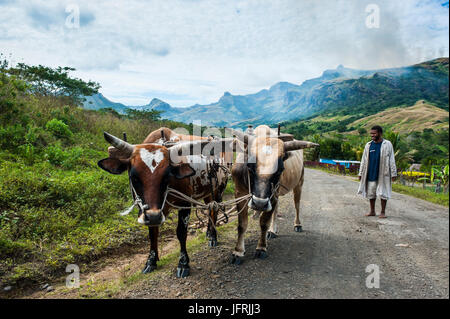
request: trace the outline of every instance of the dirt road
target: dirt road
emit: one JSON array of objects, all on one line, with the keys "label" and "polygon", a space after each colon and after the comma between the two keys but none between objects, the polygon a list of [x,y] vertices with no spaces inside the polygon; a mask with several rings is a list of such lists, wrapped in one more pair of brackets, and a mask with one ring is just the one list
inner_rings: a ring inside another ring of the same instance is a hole
[{"label": "dirt road", "polygon": [[[246,246],[247,251],[244,264],[237,266],[229,263],[229,257],[235,242],[235,232],[222,236],[220,246],[213,249],[205,247],[191,256],[192,275],[186,279],[176,279],[172,270],[119,294],[124,298],[361,298],[449,298],[449,274],[449,213],[447,208],[407,196],[395,193],[388,203],[387,219],[363,216],[368,209],[368,202],[356,195],[357,183],[350,179],[307,168],[302,198],[301,213],[304,233],[293,232],[294,207],[291,195],[285,196],[280,202],[279,237],[269,241],[269,258],[262,260],[253,258],[258,234],[258,222],[251,219]],[[373,273],[373,268],[366,274],[366,267],[371,264],[377,265],[380,271],[378,288],[366,288],[366,277]]]},{"label": "dirt road", "polygon": [[[269,258],[262,260],[253,257],[259,233],[258,221],[250,218],[244,263],[238,266],[230,264],[231,253],[235,245],[236,233],[235,226],[221,229],[219,233],[219,247],[209,248],[205,242],[190,252],[191,266],[191,277],[177,280],[175,273],[177,258],[158,266],[158,270],[150,275],[135,275],[144,264],[147,256],[147,246],[139,254],[112,258],[101,270],[82,276],[83,287],[79,290],[58,288],[52,293],[37,292],[27,298],[75,298],[80,297],[157,298],[449,298],[449,213],[448,208],[396,193],[388,202],[387,219],[363,216],[368,210],[368,202],[356,194],[357,184],[354,179],[329,174],[321,171],[306,169],[300,212],[304,232],[298,233],[293,231],[294,207],[291,193],[280,200],[279,237],[269,241]],[[372,267],[366,272],[368,264],[379,269],[379,288],[367,288],[366,277],[374,274]],[[172,240],[162,252],[178,251],[177,240]],[[128,283],[113,289],[112,283],[117,280]]]}]

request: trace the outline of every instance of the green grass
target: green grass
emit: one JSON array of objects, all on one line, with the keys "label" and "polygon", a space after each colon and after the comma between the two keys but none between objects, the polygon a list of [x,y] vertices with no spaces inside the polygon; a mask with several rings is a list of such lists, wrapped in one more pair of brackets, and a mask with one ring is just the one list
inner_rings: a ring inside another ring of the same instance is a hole
[{"label": "green grass", "polygon": [[392,185],[393,191],[411,196],[431,202],[437,204],[449,207],[449,194],[440,193],[436,193],[432,191],[425,189],[413,187],[408,186],[395,183]]},{"label": "green grass", "polygon": [[147,228],[137,224],[135,211],[125,217],[118,213],[131,204],[127,173],[118,176],[107,173],[97,166],[98,161],[108,156],[107,149],[109,145],[103,138],[103,130],[119,136],[126,131],[130,143],[141,143],[151,131],[163,126],[173,128],[182,127],[189,131],[189,125],[164,120],[134,119],[103,111],[86,110],[55,97],[37,97],[28,93],[20,80],[16,81],[0,72],[0,286],[38,283],[63,273],[67,264],[76,263],[81,266],[125,246],[138,245],[147,240]]},{"label": "green grass", "polygon": [[[133,287],[145,284],[155,277],[159,276],[163,273],[170,273],[175,268],[179,258],[179,249],[177,245],[173,250],[159,259],[157,270],[149,274],[142,274],[140,270],[135,272],[130,275],[123,276],[119,279],[107,282],[98,282],[90,281],[78,288],[78,296],[81,298],[109,298],[113,297],[122,291],[130,289]],[[207,246],[207,239],[205,233],[198,231],[197,232],[196,236],[187,240],[187,249],[189,256]],[[223,238],[235,235],[237,224],[237,219],[224,225],[216,227],[220,237]]]},{"label": "green grass", "polygon": [[56,169],[49,163],[43,162],[30,166],[4,161],[0,167],[0,194],[1,220],[0,247],[2,282],[11,284],[26,280],[30,282],[36,282],[43,278],[50,277],[70,263],[87,262],[124,245],[133,245],[146,238],[146,229],[135,222],[135,213],[122,217],[118,213],[131,202],[128,192],[128,181],[126,176],[117,176],[106,174],[99,169],[93,167],[78,171]]},{"label": "green grass", "polygon": [[235,190],[235,186],[233,181],[230,176],[226,188],[224,192],[225,195],[233,195],[234,197]]}]

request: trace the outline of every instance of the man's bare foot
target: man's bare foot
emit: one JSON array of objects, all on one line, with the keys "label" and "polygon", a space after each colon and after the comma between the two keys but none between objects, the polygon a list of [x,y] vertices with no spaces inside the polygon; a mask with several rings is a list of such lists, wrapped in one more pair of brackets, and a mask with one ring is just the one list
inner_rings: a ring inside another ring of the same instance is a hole
[{"label": "man's bare foot", "polygon": [[380,218],[387,218],[385,215],[385,213],[381,213],[379,217]]},{"label": "man's bare foot", "polygon": [[372,216],[376,216],[375,212],[371,212],[369,213],[364,215],[367,217]]}]

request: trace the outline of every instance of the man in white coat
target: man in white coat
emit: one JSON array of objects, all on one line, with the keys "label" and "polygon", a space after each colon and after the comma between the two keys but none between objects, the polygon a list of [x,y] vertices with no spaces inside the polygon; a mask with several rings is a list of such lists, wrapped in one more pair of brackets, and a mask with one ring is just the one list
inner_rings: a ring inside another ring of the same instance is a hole
[{"label": "man in white coat", "polygon": [[385,211],[387,201],[391,196],[392,189],[391,182],[395,181],[397,174],[393,147],[391,142],[382,138],[382,128],[377,125],[371,128],[370,133],[372,140],[366,144],[362,158],[359,173],[359,177],[360,183],[358,193],[370,200],[370,212],[364,216],[375,216],[375,201],[378,196],[381,200],[381,212],[379,218],[386,218]]}]

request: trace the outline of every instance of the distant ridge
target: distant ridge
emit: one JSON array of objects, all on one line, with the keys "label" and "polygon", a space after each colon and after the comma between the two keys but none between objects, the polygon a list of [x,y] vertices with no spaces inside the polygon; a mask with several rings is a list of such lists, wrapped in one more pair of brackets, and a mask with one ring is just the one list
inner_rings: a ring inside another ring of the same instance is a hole
[{"label": "distant ridge", "polygon": [[[361,127],[368,130],[375,125],[380,124],[386,129],[401,133],[421,132],[425,129],[432,129],[437,131],[443,129],[449,129],[449,113],[442,109],[436,107],[427,103],[422,99],[411,106],[398,108],[400,107],[389,108],[374,115],[362,118],[347,125],[348,128],[353,127],[357,128]],[[354,132],[356,135],[357,131]]]},{"label": "distant ridge", "polygon": [[[201,120],[203,125],[226,126],[245,126],[250,122],[255,125],[262,123],[271,124],[283,121],[300,119],[328,112],[334,112],[339,111],[366,114],[374,114],[390,107],[404,105],[412,105],[417,101],[423,99],[443,109],[448,110],[449,87],[448,70],[449,58],[439,58],[433,60],[405,67],[376,70],[356,70],[339,65],[336,69],[325,70],[320,77],[304,81],[301,85],[294,84],[287,82],[279,82],[254,94],[242,95],[234,95],[226,91],[217,102],[206,105],[195,105],[183,108],[179,107],[175,108],[160,99],[154,98],[148,105],[140,106],[128,106],[134,109],[154,109],[162,112],[162,117],[191,124],[195,120]],[[96,109],[110,107],[122,114],[128,107],[120,103],[113,103],[100,94],[89,98],[85,104],[86,108]]]}]

